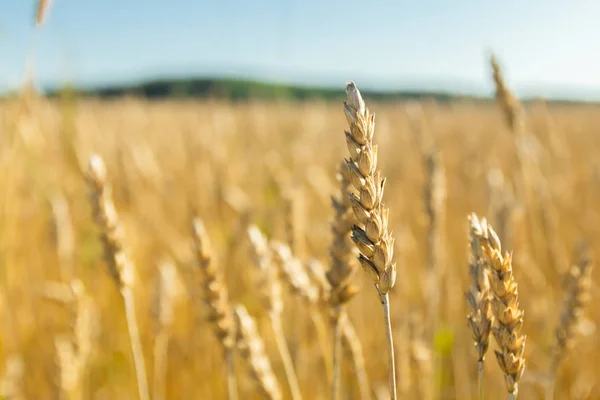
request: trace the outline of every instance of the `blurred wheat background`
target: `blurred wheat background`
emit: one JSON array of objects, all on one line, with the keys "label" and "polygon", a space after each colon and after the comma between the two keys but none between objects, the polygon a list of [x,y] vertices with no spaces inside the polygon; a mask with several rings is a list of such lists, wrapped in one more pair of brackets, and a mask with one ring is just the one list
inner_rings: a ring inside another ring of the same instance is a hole
[{"label": "blurred wheat background", "polygon": [[[335,213],[331,197],[339,195],[338,167],[347,155],[343,99],[325,100],[149,100],[135,95],[100,100],[67,90],[49,98],[28,85],[0,102],[0,392],[6,399],[224,399],[278,398],[331,399],[335,315],[323,291],[323,272],[331,267],[330,250]],[[468,216],[474,213],[487,219],[510,254],[524,326],[510,327],[527,336],[525,372],[519,382],[519,399],[599,399],[600,347],[596,336],[600,315],[597,274],[591,269],[594,254],[600,254],[600,115],[597,104],[530,101],[520,104],[505,83],[495,59],[489,74],[496,86],[497,102],[469,100],[384,101],[364,96],[370,111],[377,115],[374,142],[379,146],[378,165],[386,179],[385,203],[389,210],[388,230],[393,231],[397,281],[390,293],[398,399],[478,399],[477,349],[466,316],[472,311],[464,297],[473,283],[469,267],[473,260]],[[358,268],[344,299],[342,354],[337,399],[388,399],[388,362],[380,302],[370,277]],[[500,347],[492,338],[483,371],[485,399],[506,399],[505,379],[493,353]],[[35,17],[41,25],[48,2],[42,1]]]},{"label": "blurred wheat background", "polygon": [[[135,295],[147,371],[153,371],[153,346],[157,337],[155,301],[160,262],[170,258],[179,268],[166,368],[166,398],[224,398],[226,385],[222,355],[209,323],[195,316],[194,308],[204,308],[190,299],[181,269],[194,261],[191,244],[190,204],[204,221],[214,247],[215,261],[224,269],[231,302],[244,304],[257,320],[279,379],[284,379],[254,281],[245,228],[253,222],[270,238],[290,243],[298,257],[328,262],[330,195],[335,192],[335,170],[345,151],[341,103],[303,103],[149,102],[132,98],[107,102],[68,98],[52,101],[26,92],[19,98],[3,102],[1,109],[1,173],[2,356],[4,380],[20,388],[26,398],[58,398],[60,379],[55,341],[68,333],[72,321],[65,306],[49,300],[47,294],[67,292],[71,279],[80,279],[95,308],[94,328],[90,330],[91,352],[85,380],[88,398],[135,398],[135,379],[122,306],[103,264],[102,247],[93,221],[84,177],[88,156],[95,152],[104,158],[117,209],[124,224],[128,248],[136,267]],[[392,292],[399,386],[407,398],[421,398],[423,391],[435,389],[442,398],[470,398],[475,389],[476,364],[463,293],[469,288],[467,215],[474,211],[503,227],[505,247],[514,250],[514,268],[526,317],[523,331],[528,334],[527,369],[521,388],[523,398],[537,398],[548,366],[563,297],[563,283],[567,268],[578,260],[572,251],[582,239],[598,250],[600,172],[595,161],[600,148],[595,131],[600,122],[595,106],[553,107],[540,102],[528,107],[527,119],[532,135],[526,151],[540,168],[540,191],[530,205],[513,195],[513,173],[516,162],[515,139],[495,105],[454,104],[372,104],[377,120],[380,165],[388,177],[389,226],[397,236],[398,285]],[[305,306],[285,290],[283,326],[305,398],[326,398],[328,385],[316,334]],[[596,378],[598,351],[595,328],[599,317],[594,282],[591,305],[583,320],[577,345],[559,370],[557,389],[560,398],[593,398],[600,396]],[[348,311],[362,343],[368,375],[375,390],[385,387],[386,353],[380,349],[384,332],[380,325],[379,305],[368,277],[359,272],[355,278],[361,292],[349,303]],[[439,226],[438,318],[428,315],[429,225],[426,208],[427,156],[435,147],[448,194],[441,201],[445,216]],[[502,392],[502,376],[495,363],[488,362],[485,370],[490,395]],[[345,366],[346,397],[358,396],[352,371]],[[252,397],[252,387],[239,365],[240,392]],[[544,216],[552,208],[553,220]]]}]

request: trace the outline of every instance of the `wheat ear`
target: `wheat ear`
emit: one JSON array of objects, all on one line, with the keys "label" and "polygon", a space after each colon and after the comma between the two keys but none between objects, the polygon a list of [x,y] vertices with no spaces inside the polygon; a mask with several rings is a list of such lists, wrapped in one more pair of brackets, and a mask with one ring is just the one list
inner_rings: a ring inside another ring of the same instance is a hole
[{"label": "wheat ear", "polygon": [[43,295],[46,299],[57,302],[68,310],[70,324],[69,334],[55,339],[55,346],[57,353],[57,360],[60,371],[60,380],[61,398],[72,400],[84,399],[84,392],[85,376],[93,350],[92,339],[96,324],[94,301],[86,292],[82,282],[74,279],[70,284],[54,282],[46,282]]},{"label": "wheat ear", "polygon": [[345,113],[350,129],[345,133],[346,141],[350,156],[346,161],[352,186],[359,192],[358,196],[354,193],[349,194],[354,214],[360,225],[354,225],[352,229],[352,238],[360,251],[359,260],[363,268],[373,279],[383,306],[386,331],[389,363],[389,387],[391,399],[396,400],[396,384],[394,354],[390,315],[389,293],[396,281],[396,265],[393,261],[394,238],[387,228],[389,210],[382,201],[385,183],[385,179],[377,168],[377,145],[373,145],[373,139],[375,124],[375,116],[367,109],[359,91],[353,82],[349,82],[346,88],[347,100],[344,104]]},{"label": "wheat ear", "polygon": [[[555,205],[551,201],[549,190],[546,184],[546,180],[540,169],[539,161],[528,153],[527,149],[536,138],[526,127],[525,112],[522,105],[506,84],[500,67],[495,57],[491,54],[490,61],[496,92],[496,99],[503,111],[504,115],[513,135],[516,148],[521,193],[529,210],[527,214],[531,226],[535,226],[535,216],[534,199],[540,199],[540,221],[546,238],[548,258],[556,270],[569,264],[565,253],[563,245],[556,233],[559,229],[559,220]],[[536,235],[531,232],[529,238],[535,250],[539,252],[543,244],[540,235]]]},{"label": "wheat ear", "polygon": [[111,189],[107,182],[106,168],[101,156],[93,155],[90,159],[87,180],[90,191],[90,197],[93,210],[93,215],[100,230],[100,236],[104,249],[104,254],[108,268],[108,272],[118,286],[123,301],[129,334],[131,349],[134,361],[137,379],[138,393],[141,400],[148,400],[149,396],[144,359],[135,312],[135,302],[132,290],[135,279],[134,265],[124,247],[125,237],[124,230],[113,203],[111,195]]},{"label": "wheat ear", "polygon": [[490,300],[491,296],[489,281],[489,271],[482,248],[481,238],[487,238],[487,223],[485,219],[480,222],[475,214],[469,215],[470,229],[470,252],[469,275],[471,279],[471,284],[469,290],[466,294],[466,298],[469,311],[467,318],[470,327],[477,352],[478,370],[478,395],[480,400],[483,400],[483,383],[484,361],[489,345],[489,337],[493,319]]},{"label": "wheat ear", "polygon": [[38,0],[37,7],[36,5],[35,20],[35,25],[39,27],[43,24],[46,19],[50,6],[51,0]]},{"label": "wheat ear", "polygon": [[261,390],[263,395],[271,400],[279,400],[283,398],[277,380],[265,351],[263,341],[259,335],[254,321],[243,306],[237,306],[234,313],[237,324],[237,347],[243,358],[247,360],[251,370],[253,378]]},{"label": "wheat ear", "polygon": [[198,218],[194,218],[192,222],[192,235],[196,260],[200,274],[194,274],[198,279],[204,295],[204,299],[209,311],[209,320],[212,324],[216,335],[223,348],[227,371],[228,395],[230,400],[238,399],[234,363],[235,325],[233,310],[230,304],[227,289],[224,283],[222,273],[212,260],[212,250],[208,234],[202,221]]},{"label": "wheat ear", "polygon": [[329,304],[331,308],[334,335],[333,358],[333,365],[332,400],[336,400],[339,394],[341,359],[341,321],[345,319],[345,304],[358,292],[358,288],[350,282],[357,268],[355,261],[356,249],[353,245],[350,236],[351,230],[356,221],[352,212],[352,204],[348,195],[351,189],[348,170],[344,161],[338,168],[337,178],[339,185],[339,192],[331,198],[334,215],[331,223],[332,241],[329,247],[330,267],[326,274],[328,285]]},{"label": "wheat ear", "polygon": [[580,255],[579,261],[576,265],[572,266],[565,280],[565,298],[563,307],[555,334],[556,338],[556,342],[553,351],[549,374],[550,381],[546,396],[547,400],[553,398],[554,385],[558,369],[568,350],[573,347],[574,342],[576,335],[576,328],[581,319],[582,312],[590,300],[591,274],[594,262],[592,255],[589,251],[583,251]]},{"label": "wheat ear", "polygon": [[301,400],[301,394],[291,355],[286,342],[281,319],[281,314],[283,310],[283,302],[281,298],[281,285],[278,276],[277,270],[274,266],[271,252],[266,239],[262,233],[256,226],[253,225],[248,228],[248,236],[250,240],[252,257],[260,273],[259,290],[262,296],[269,314],[271,325],[275,338],[293,399],[296,400]]},{"label": "wheat ear", "polygon": [[502,254],[501,244],[496,233],[489,223],[481,226],[487,230],[475,232],[480,242],[490,270],[490,287],[493,295],[491,305],[494,317],[492,328],[493,333],[500,350],[495,352],[499,366],[504,374],[506,386],[509,394],[509,399],[516,399],[518,394],[518,385],[525,368],[525,360],[524,355],[526,336],[521,334],[524,312],[519,308],[518,287],[513,275],[512,266],[512,255],[508,253]]}]

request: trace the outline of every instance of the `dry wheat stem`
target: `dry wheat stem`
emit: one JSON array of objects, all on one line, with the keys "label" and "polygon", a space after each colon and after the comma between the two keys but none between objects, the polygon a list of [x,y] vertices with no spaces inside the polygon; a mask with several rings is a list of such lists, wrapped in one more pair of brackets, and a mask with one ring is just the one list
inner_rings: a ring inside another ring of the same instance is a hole
[{"label": "dry wheat stem", "polygon": [[162,329],[155,338],[154,349],[154,359],[153,382],[152,392],[153,394],[153,400],[162,400],[166,399],[166,383],[167,365],[168,349],[170,336],[167,330]]},{"label": "dry wheat stem", "polygon": [[[528,148],[532,148],[531,144],[537,141],[526,126],[525,113],[522,105],[506,84],[501,70],[496,58],[492,55],[490,60],[496,91],[496,98],[502,109],[508,124],[514,136],[518,164],[517,166],[520,182],[521,195],[529,209],[528,215],[530,227],[537,227],[535,218],[537,215],[542,226],[543,235],[536,235],[530,228],[529,239],[537,253],[540,254],[544,243],[540,238],[545,237],[546,248],[549,262],[553,264],[555,271],[566,266],[568,261],[561,241],[556,233],[559,231],[558,218],[554,203],[551,200],[546,178],[542,174],[538,160],[528,152]],[[534,199],[539,199],[539,210],[535,209]]]},{"label": "dry wheat stem", "polygon": [[479,221],[475,214],[469,215],[470,229],[470,252],[469,275],[471,279],[471,284],[468,292],[465,294],[469,311],[467,318],[470,327],[477,351],[478,373],[478,393],[480,400],[483,398],[483,366],[485,357],[489,344],[489,337],[493,319],[490,300],[491,294],[489,282],[489,271],[482,248],[481,238],[487,239],[488,230],[486,220]]},{"label": "dry wheat stem", "polygon": [[354,214],[360,225],[354,225],[352,229],[352,238],[360,252],[359,260],[363,268],[372,278],[379,294],[384,311],[384,321],[387,335],[390,395],[392,399],[396,400],[396,384],[393,342],[389,312],[389,293],[396,281],[396,265],[393,261],[393,254],[394,238],[387,228],[389,210],[382,201],[385,183],[385,179],[377,168],[377,146],[373,144],[373,139],[375,127],[375,116],[367,109],[360,93],[353,82],[349,82],[346,88],[347,100],[344,104],[345,115],[349,125],[349,131],[345,132],[347,146],[350,156],[346,161],[351,185],[358,191],[358,195],[354,193],[349,193]]},{"label": "dry wheat stem", "polygon": [[408,314],[409,344],[409,348],[411,359],[411,365],[412,375],[418,395],[417,398],[422,399],[434,399],[435,386],[431,384],[433,377],[433,373],[432,352],[430,344],[426,337],[426,330],[425,317],[422,311],[418,308],[413,310]]},{"label": "dry wheat stem", "polygon": [[591,274],[594,262],[591,252],[585,248],[581,253],[577,264],[571,267],[565,281],[565,298],[563,307],[555,334],[556,342],[553,351],[552,360],[550,364],[549,377],[549,383],[546,389],[546,399],[552,399],[554,394],[554,387],[558,369],[568,350],[573,347],[576,336],[577,325],[581,320],[583,310],[590,301],[590,291],[592,283],[591,278]]},{"label": "dry wheat stem", "polygon": [[348,317],[347,317],[340,321],[341,329],[342,345],[351,356],[353,361],[353,366],[358,382],[361,398],[361,399],[366,400],[371,399],[371,391],[365,365],[364,357],[360,340],[353,326]]},{"label": "dry wheat stem", "polygon": [[263,341],[259,335],[254,321],[243,306],[237,306],[234,313],[237,323],[237,347],[243,358],[247,360],[253,377],[261,390],[262,394],[270,400],[282,400],[282,394],[278,382],[265,351]]},{"label": "dry wheat stem", "polygon": [[[366,400],[371,399],[371,390],[369,380],[366,371],[363,352],[361,343],[352,323],[345,312],[339,314],[337,319],[335,313],[333,316],[338,323],[334,325],[334,354],[336,351],[335,347],[337,344],[335,337],[336,333],[335,326],[340,325],[341,344],[351,356],[353,365],[358,381],[359,388],[361,395],[361,399]],[[307,263],[307,269],[311,278],[315,283],[319,289],[319,302],[323,305],[329,308],[331,304],[330,287],[323,265],[319,262],[313,259]],[[334,378],[332,382],[339,382],[339,378]],[[341,355],[336,358],[341,361]],[[335,368],[333,372],[335,375]]]},{"label": "dry wheat stem", "polygon": [[154,311],[157,328],[154,347],[153,395],[153,399],[160,400],[166,398],[166,380],[169,342],[170,338],[170,329],[174,319],[173,311],[177,295],[178,288],[176,284],[176,268],[174,264],[168,260],[164,260],[159,265],[159,271],[156,288],[154,303]]},{"label": "dry wheat stem", "polygon": [[393,345],[393,341],[390,314],[389,297],[389,293],[387,293],[382,296],[382,303],[384,311],[384,316],[386,331],[386,335],[388,351],[389,375],[388,377],[389,381],[391,394],[390,395],[391,399],[396,399],[396,387],[395,364],[395,355]]},{"label": "dry wheat stem", "polygon": [[301,394],[293,363],[285,338],[285,334],[281,322],[281,314],[283,310],[283,302],[281,296],[281,285],[278,276],[277,270],[274,266],[273,256],[267,240],[262,233],[256,226],[253,225],[248,228],[248,237],[250,241],[251,247],[252,258],[259,271],[259,277],[258,286],[268,311],[272,329],[275,336],[276,342],[284,368],[292,396],[293,400],[301,400]]},{"label": "dry wheat stem", "polygon": [[329,350],[327,334],[324,322],[320,312],[317,308],[319,299],[319,289],[317,285],[311,281],[303,263],[299,259],[295,257],[288,245],[277,241],[272,241],[270,245],[272,252],[274,262],[281,271],[283,276],[294,294],[302,299],[306,304],[317,335],[328,380],[332,381],[332,373],[328,359]]},{"label": "dry wheat stem", "polygon": [[57,255],[59,260],[61,279],[65,282],[69,282],[73,277],[75,241],[73,226],[69,209],[69,205],[63,194],[59,192],[50,199],[53,221],[53,230]]},{"label": "dry wheat stem", "polygon": [[[503,112],[506,121],[513,135],[514,142],[517,159],[516,171],[513,172],[519,195],[530,211],[527,215],[530,227],[536,226],[534,206],[533,201],[536,197],[534,194],[534,181],[531,175],[534,167],[533,163],[524,151],[525,147],[524,142],[529,136],[525,126],[524,112],[521,104],[508,87],[496,58],[491,54],[490,59],[492,75],[496,90],[495,96],[496,100]],[[539,239],[539,235],[534,235],[530,228],[529,233],[529,239],[536,253],[540,252],[541,244]]]},{"label": "dry wheat stem", "polygon": [[331,399],[333,400],[337,400],[339,396],[340,389],[341,351],[341,342],[342,322],[340,322],[346,318],[346,313],[339,313],[334,323],[333,350],[333,361],[334,359],[333,371]]},{"label": "dry wheat stem", "polygon": [[442,243],[442,238],[444,226],[446,191],[445,177],[443,167],[438,150],[433,149],[424,156],[424,161],[426,170],[425,201],[425,209],[428,219],[427,242],[428,272],[429,277],[428,288],[429,292],[427,296],[428,300],[430,324],[430,329],[431,341],[433,341],[437,328],[439,309],[439,296],[443,272],[442,269],[444,265]]},{"label": "dry wheat stem", "polygon": [[[235,369],[233,357],[233,349],[235,342],[235,325],[233,313],[228,294],[221,271],[212,260],[212,251],[209,237],[203,222],[198,218],[193,218],[192,223],[192,236],[196,261],[200,274],[194,274],[200,281],[199,286],[202,286],[203,299],[209,311],[208,319],[213,325],[213,329],[223,348],[227,371],[228,396],[230,400],[237,400],[237,386],[235,376]],[[195,291],[200,297],[199,291]]]},{"label": "dry wheat stem", "polygon": [[111,189],[107,182],[106,168],[101,157],[94,154],[90,159],[87,180],[91,192],[90,197],[93,210],[93,215],[100,230],[100,234],[104,249],[104,254],[108,267],[108,272],[119,287],[124,306],[130,342],[137,378],[138,393],[141,400],[148,400],[149,396],[144,359],[135,312],[135,301],[132,289],[135,274],[133,264],[124,248],[125,237],[123,229],[111,197]]},{"label": "dry wheat stem", "polygon": [[14,400],[26,400],[23,382],[24,378],[25,364],[22,358],[19,354],[11,354],[5,356],[3,368],[3,374],[0,380],[0,395],[7,399]]},{"label": "dry wheat stem", "polygon": [[524,352],[525,348],[526,336],[521,333],[524,312],[519,308],[518,287],[512,272],[512,256],[508,253],[502,254],[501,244],[496,234],[490,225],[486,224],[486,232],[475,232],[480,242],[490,270],[490,287],[493,295],[491,305],[494,317],[492,331],[500,350],[495,353],[500,367],[504,374],[506,385],[510,398],[516,398],[518,391],[518,385],[525,368]]},{"label": "dry wheat stem", "polygon": [[145,369],[145,365],[143,351],[136,319],[135,310],[135,303],[133,291],[128,287],[123,287],[121,290],[121,294],[124,302],[128,332],[131,339],[130,341],[135,367],[138,385],[138,391],[140,400],[144,400],[149,399],[148,387]]}]

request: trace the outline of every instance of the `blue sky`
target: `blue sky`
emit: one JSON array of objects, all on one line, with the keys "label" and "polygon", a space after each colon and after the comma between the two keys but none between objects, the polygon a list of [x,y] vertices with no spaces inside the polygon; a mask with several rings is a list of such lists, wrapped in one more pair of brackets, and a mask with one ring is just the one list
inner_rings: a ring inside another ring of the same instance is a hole
[{"label": "blue sky", "polygon": [[569,2],[553,0],[506,0],[502,1],[448,0],[441,1],[271,0],[238,1],[224,0],[54,0],[46,25],[35,31],[32,26],[34,0],[1,0],[0,5],[0,91],[18,86],[23,78],[28,60],[34,60],[36,79],[45,86],[68,81],[81,85],[96,85],[134,81],[164,76],[237,76],[292,83],[342,86],[346,80],[353,79],[362,87],[400,89],[446,89],[479,94],[491,92],[486,56],[487,50],[493,49],[501,59],[510,82],[521,94],[572,97],[600,98],[600,1],[586,0]]}]

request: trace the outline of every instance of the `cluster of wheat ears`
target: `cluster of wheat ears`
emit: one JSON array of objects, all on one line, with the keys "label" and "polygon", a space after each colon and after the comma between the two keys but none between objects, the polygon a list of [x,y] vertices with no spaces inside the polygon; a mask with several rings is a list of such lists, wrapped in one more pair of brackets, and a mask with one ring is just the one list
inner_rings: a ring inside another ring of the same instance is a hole
[{"label": "cluster of wheat ears", "polygon": [[[151,304],[153,327],[152,385],[148,382],[144,346],[138,323],[139,271],[132,257],[125,226],[114,203],[109,173],[101,155],[90,155],[85,170],[75,139],[63,137],[60,150],[80,182],[87,182],[93,219],[97,226],[107,274],[120,293],[139,398],[174,398],[168,394],[170,347],[176,321],[175,310],[185,291],[194,307],[193,329],[204,330],[211,326],[222,353],[224,369],[213,376],[222,378],[228,398],[247,398],[256,392],[268,399],[325,397],[324,392],[307,394],[296,372],[303,350],[289,348],[291,316],[286,315],[286,295],[298,298],[298,305],[312,323],[318,351],[311,351],[310,369],[330,388],[330,398],[398,398],[446,398],[434,370],[444,363],[442,351],[432,356],[441,331],[440,318],[446,299],[442,282],[447,273],[443,230],[448,218],[445,205],[449,195],[443,161],[425,126],[418,127],[424,170],[424,209],[427,222],[426,273],[423,290],[429,322],[421,320],[402,302],[394,313],[392,306],[397,281],[405,290],[411,266],[396,264],[394,252],[409,245],[398,246],[386,200],[390,196],[384,171],[379,168],[375,115],[368,109],[355,83],[349,82],[343,109],[348,126],[344,136],[348,155],[337,162],[337,187],[331,195],[328,259],[320,261],[304,248],[302,237],[311,234],[297,209],[302,196],[290,186],[280,191],[284,209],[283,228],[285,240],[273,239],[253,221],[246,195],[237,188],[220,189],[218,203],[237,213],[239,222],[232,231],[224,260],[216,259],[202,215],[210,212],[200,201],[209,192],[189,182],[181,182],[187,192],[178,206],[188,224],[188,233],[164,232],[156,236],[166,240],[172,257],[161,257],[156,263],[158,273]],[[517,278],[522,273],[513,266],[513,253],[503,250],[501,242],[517,243],[513,229],[516,196],[529,214],[539,212],[549,231],[558,230],[557,211],[546,190],[539,161],[526,152],[534,139],[522,106],[507,88],[495,59],[491,59],[498,100],[514,138],[516,157],[512,169],[516,194],[513,198],[498,176],[490,175],[490,210],[498,225],[498,234],[487,220],[473,213],[462,215],[466,234],[462,240],[470,255],[463,268],[470,278],[464,304],[468,312],[466,324],[471,331],[474,345],[470,353],[476,369],[477,393],[465,392],[480,399],[497,396],[484,384],[486,355],[493,335],[496,359],[509,399],[516,399],[521,385],[542,386],[545,398],[554,398],[558,370],[574,341],[592,285],[591,272],[593,263],[590,246],[580,246],[573,267],[566,273],[563,310],[553,319],[558,320],[546,370],[539,365],[526,381],[526,314],[520,304]],[[60,192],[50,197],[54,245],[60,271],[59,281],[44,283],[41,297],[61,304],[68,312],[69,332],[54,338],[60,394],[66,399],[87,398],[90,392],[91,366],[98,350],[93,336],[98,328],[97,301],[76,273],[75,234],[68,201]],[[371,336],[381,351],[364,351],[355,323],[349,315],[359,291],[354,275],[359,265],[372,283],[382,308],[366,312],[378,314],[383,328]],[[239,262],[238,249],[247,248],[246,263],[254,264],[251,298],[232,300],[231,291],[240,291],[236,284],[229,289],[226,277],[228,267]],[[2,391],[10,398],[23,398],[30,389],[23,388],[25,366],[6,356]],[[36,129],[19,119],[20,138],[4,145],[23,148],[35,176]],[[134,162],[142,163],[141,177],[150,188],[157,185],[151,173],[157,167],[150,154],[134,154]],[[373,386],[367,372],[368,363],[388,366],[388,390]],[[244,301],[267,316],[267,327],[277,355],[268,352],[269,343],[260,332],[266,330],[244,305]],[[555,235],[549,234],[548,259],[569,264]],[[255,389],[242,379],[235,359],[243,360]],[[30,115],[28,107],[36,102],[24,96],[18,104],[22,116]],[[188,135],[184,145],[192,160],[200,156]],[[198,180],[203,168],[187,164],[191,181]],[[317,191],[322,192],[317,169],[308,174]],[[117,187],[122,200],[136,195],[127,187]],[[3,199],[3,216],[11,214],[9,195]],[[522,225],[540,223],[536,216],[526,215]],[[1,161],[8,167],[15,161],[4,151]],[[295,336],[307,331],[303,325],[294,325]],[[278,178],[275,187],[283,187],[288,177]],[[225,171],[231,162],[226,156],[221,161]],[[11,273],[5,273],[5,284],[10,288]],[[401,333],[395,350],[393,332]],[[394,192],[401,202],[409,194]],[[156,227],[149,223],[148,229],[169,229],[167,225]],[[4,238],[4,249],[15,243]],[[118,161],[125,164],[127,155],[121,154]],[[404,149],[396,149],[398,157],[404,157]],[[200,375],[196,379],[221,380]],[[189,356],[203,358],[201,351]],[[151,206],[146,213],[160,212]],[[351,372],[342,373],[347,363]],[[424,120],[412,116],[412,123]],[[419,107],[409,113],[422,113]],[[283,370],[284,384],[278,372]]]},{"label": "cluster of wheat ears", "polygon": [[[502,126],[493,107],[468,104],[381,104],[383,119],[376,122],[354,82],[347,83],[344,106],[325,104],[225,104],[215,101],[146,103],[136,99],[76,101],[66,92],[59,101],[50,101],[28,89],[0,105],[0,320],[1,395],[8,399],[39,398],[134,398],[135,391],[140,399],[237,398],[425,399],[476,398],[600,398],[594,323],[583,315],[595,287],[592,275],[594,244],[599,236],[600,165],[591,162],[598,145],[582,121],[597,127],[594,109],[558,110],[577,114],[561,126],[544,102],[527,109],[508,88],[496,59],[491,59],[496,99],[506,123]],[[578,368],[568,361],[578,337],[586,365]],[[50,1],[39,1],[35,23],[42,24]],[[571,260],[565,249],[575,237],[584,237]],[[494,368],[485,362],[491,342],[497,363]],[[562,301],[562,308],[556,312],[552,298]],[[77,201],[87,189],[89,203]],[[348,121],[345,133],[341,127],[341,115]],[[591,307],[596,322],[600,307]],[[359,290],[365,278],[369,289]]]}]

